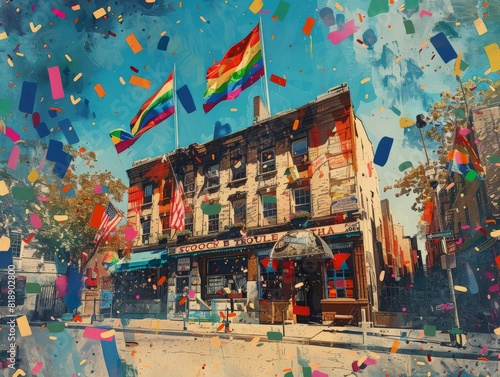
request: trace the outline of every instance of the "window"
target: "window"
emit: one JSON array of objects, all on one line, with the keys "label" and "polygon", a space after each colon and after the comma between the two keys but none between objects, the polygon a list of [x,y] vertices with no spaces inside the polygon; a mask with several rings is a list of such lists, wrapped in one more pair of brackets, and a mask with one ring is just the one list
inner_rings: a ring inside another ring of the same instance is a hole
[{"label": "window", "polygon": [[170,228],[170,213],[165,213],[167,214],[163,217],[162,218],[162,230],[164,231]]},{"label": "window", "polygon": [[163,191],[163,199],[171,199],[172,195],[172,178],[170,178],[164,180]]},{"label": "window", "polygon": [[11,243],[10,245],[13,255],[13,257],[20,257],[21,253],[21,244],[22,238],[20,233],[14,232],[10,232],[10,239]]},{"label": "window", "polygon": [[229,256],[227,257],[208,259],[207,262],[207,279],[206,290],[207,296],[215,296],[220,297],[230,292],[233,293],[241,293],[241,297],[245,298],[247,289],[247,274],[248,262],[246,256]]},{"label": "window", "polygon": [[147,204],[152,203],[153,188],[153,184],[149,184],[144,187],[144,199],[143,204]]},{"label": "window", "polygon": [[261,173],[271,172],[276,170],[275,153],[274,147],[270,149],[268,149],[261,152],[261,157],[260,161],[261,165]]},{"label": "window", "polygon": [[208,166],[207,175],[208,182],[207,186],[208,188],[220,186],[219,168],[219,164],[216,165],[213,165],[209,167]]},{"label": "window", "polygon": [[293,142],[292,145],[292,157],[306,155],[308,151],[307,142],[307,138]]},{"label": "window", "polygon": [[191,213],[185,213],[185,230],[190,230],[193,234],[193,214]]},{"label": "window", "polygon": [[[260,275],[259,284],[259,288],[260,298],[265,300],[282,299],[284,294],[283,273],[283,261],[277,261],[271,262],[267,256],[259,256]],[[277,263],[274,266],[273,263]]]},{"label": "window", "polygon": [[232,203],[234,212],[233,221],[234,225],[240,224],[244,224],[246,221],[246,198],[243,199],[235,200]]},{"label": "window", "polygon": [[294,212],[303,211],[311,212],[310,195],[310,186],[302,188],[298,188],[293,191],[294,197],[295,209],[294,207]]},{"label": "window", "polygon": [[216,215],[208,215],[208,232],[210,233],[219,231],[219,214],[214,214]]},{"label": "window", "polygon": [[275,225],[277,222],[277,204],[276,191],[270,192],[265,195],[262,195],[263,212],[263,216],[265,224],[263,225]]},{"label": "window", "polygon": [[151,227],[151,222],[150,220],[146,220],[142,222],[142,243],[145,244],[149,244]]},{"label": "window", "polygon": [[184,177],[184,189],[186,193],[193,192],[195,191],[195,172],[193,171],[186,173]]},{"label": "window", "polygon": [[232,177],[231,176],[232,181],[238,180],[246,178],[246,158],[242,150],[242,148],[238,147],[231,150],[230,160]]},{"label": "window", "polygon": [[328,244],[333,252],[334,258],[326,263],[327,296],[329,298],[354,298],[354,272],[352,263],[353,259],[352,256],[353,246],[353,242],[347,242],[343,243]]}]

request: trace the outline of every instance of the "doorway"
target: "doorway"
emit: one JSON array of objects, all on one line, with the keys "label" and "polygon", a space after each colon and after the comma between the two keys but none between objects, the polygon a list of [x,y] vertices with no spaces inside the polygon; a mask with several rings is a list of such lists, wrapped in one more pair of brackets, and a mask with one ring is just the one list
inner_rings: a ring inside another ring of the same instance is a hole
[{"label": "doorway", "polygon": [[313,258],[307,258],[295,262],[295,269],[294,286],[299,285],[296,289],[296,293],[295,298],[297,306],[308,306],[309,307],[310,316],[301,315],[297,315],[297,323],[322,323],[321,301],[323,298],[324,285],[321,265],[321,259]]}]

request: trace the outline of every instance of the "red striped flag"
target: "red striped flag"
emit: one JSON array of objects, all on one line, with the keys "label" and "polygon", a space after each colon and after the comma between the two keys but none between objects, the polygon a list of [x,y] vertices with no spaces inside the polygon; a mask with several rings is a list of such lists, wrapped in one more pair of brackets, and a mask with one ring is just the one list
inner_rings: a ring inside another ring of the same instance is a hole
[{"label": "red striped flag", "polygon": [[109,203],[101,218],[101,222],[97,233],[94,242],[99,242],[104,239],[115,229],[118,224],[123,218],[115,207],[110,203]]},{"label": "red striped flag", "polygon": [[183,199],[184,192],[183,191],[182,182],[178,182],[174,194],[171,215],[171,228],[180,231],[184,231],[185,227],[185,209]]}]

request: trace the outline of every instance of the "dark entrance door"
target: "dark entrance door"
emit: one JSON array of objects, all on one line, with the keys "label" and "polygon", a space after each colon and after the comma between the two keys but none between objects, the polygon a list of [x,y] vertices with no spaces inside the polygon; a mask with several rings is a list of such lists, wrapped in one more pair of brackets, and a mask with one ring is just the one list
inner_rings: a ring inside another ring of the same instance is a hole
[{"label": "dark entrance door", "polygon": [[323,297],[323,282],[321,270],[321,260],[319,259],[306,258],[306,259],[298,261],[295,270],[295,284],[299,284],[301,286],[296,289],[296,305],[309,307],[310,316],[297,315],[297,323],[322,323],[321,300]]}]

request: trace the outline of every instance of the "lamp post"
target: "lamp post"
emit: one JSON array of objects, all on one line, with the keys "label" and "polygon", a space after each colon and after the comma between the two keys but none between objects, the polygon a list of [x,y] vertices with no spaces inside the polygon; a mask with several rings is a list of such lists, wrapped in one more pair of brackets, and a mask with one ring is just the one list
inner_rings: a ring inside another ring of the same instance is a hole
[{"label": "lamp post", "polygon": [[[443,231],[444,227],[441,215],[441,211],[438,189],[439,182],[434,179],[438,173],[430,163],[425,143],[421,129],[427,125],[422,114],[421,114],[416,117],[416,125],[419,130],[420,135],[426,158],[426,166],[425,173],[431,187],[433,189],[436,206],[435,210],[438,218],[439,231]],[[447,259],[446,262],[446,266],[448,282],[450,294],[454,307],[454,315],[455,325],[460,328],[456,298],[454,288],[454,283],[451,269]],[[442,248],[445,255],[448,255],[448,250],[445,237],[441,237]]]}]

